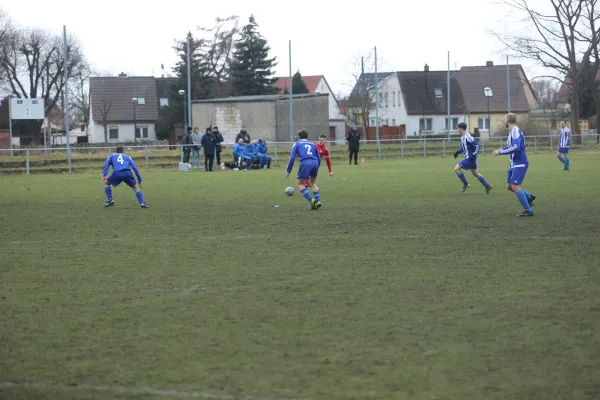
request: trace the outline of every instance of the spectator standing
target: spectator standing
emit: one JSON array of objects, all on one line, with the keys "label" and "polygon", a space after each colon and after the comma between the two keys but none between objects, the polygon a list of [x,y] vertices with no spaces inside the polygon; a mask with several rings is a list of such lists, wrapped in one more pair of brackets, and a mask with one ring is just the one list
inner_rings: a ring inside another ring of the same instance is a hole
[{"label": "spectator standing", "polygon": [[222,149],[222,144],[221,144],[224,140],[224,139],[217,126],[214,126],[212,130],[213,133],[212,133],[216,140],[216,154],[215,152],[217,165],[221,165],[221,161],[220,157]]},{"label": "spectator standing", "polygon": [[193,167],[195,167],[199,168],[200,166],[200,161],[201,157],[200,154],[201,140],[202,136],[199,132],[199,127],[194,127],[192,135],[191,133],[193,143],[194,145],[192,149],[193,153]]},{"label": "spectator standing", "polygon": [[193,145],[193,139],[191,133],[193,128],[189,127],[188,127],[186,132],[182,138],[183,154],[183,163],[189,163],[190,155]]},{"label": "spectator standing", "polygon": [[204,149],[205,165],[205,171],[213,172],[214,157],[216,150],[216,143],[217,145],[216,137],[213,135],[211,130],[207,129],[206,134],[202,137],[201,144]]},{"label": "spectator standing", "polygon": [[235,140],[236,143],[239,142],[239,139],[243,139],[243,143],[245,144],[249,144],[251,143],[251,139],[249,134],[248,134],[246,129],[244,125],[236,137]]},{"label": "spectator standing", "polygon": [[354,165],[358,165],[357,161],[360,144],[360,133],[357,129],[356,125],[352,125],[351,129],[348,133],[347,136],[349,155],[349,165],[353,164],[352,163],[352,159],[354,156]]}]

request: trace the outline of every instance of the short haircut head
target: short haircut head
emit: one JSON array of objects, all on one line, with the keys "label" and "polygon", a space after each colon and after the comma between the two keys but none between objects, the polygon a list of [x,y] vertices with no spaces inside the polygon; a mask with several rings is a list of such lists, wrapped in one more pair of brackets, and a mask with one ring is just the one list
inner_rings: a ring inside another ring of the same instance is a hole
[{"label": "short haircut head", "polygon": [[468,129],[467,128],[467,124],[463,122],[462,122],[458,124],[457,123],[457,128],[464,130]]},{"label": "short haircut head", "polygon": [[510,124],[516,124],[517,120],[517,118],[516,114],[512,113],[508,113],[506,116],[506,122]]},{"label": "short haircut head", "polygon": [[301,139],[308,139],[308,132],[305,130],[303,129],[298,132],[298,137]]},{"label": "short haircut head", "polygon": [[326,139],[326,135],[323,134],[318,137],[321,138]]},{"label": "short haircut head", "polygon": [[116,151],[116,153],[124,153],[124,147],[122,146],[117,146]]}]

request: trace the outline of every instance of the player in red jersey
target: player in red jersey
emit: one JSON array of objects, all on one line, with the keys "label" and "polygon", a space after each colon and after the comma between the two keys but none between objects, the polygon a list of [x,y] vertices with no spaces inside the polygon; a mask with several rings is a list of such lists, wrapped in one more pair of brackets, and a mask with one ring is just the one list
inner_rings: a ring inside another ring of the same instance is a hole
[{"label": "player in red jersey", "polygon": [[[328,168],[329,174],[329,176],[332,176],[332,170],[330,156],[328,148],[326,146],[326,136],[324,135],[320,135],[319,140],[318,142],[314,142],[319,152],[321,158],[325,157],[325,160]],[[309,181],[305,179],[304,184],[308,186]]]}]

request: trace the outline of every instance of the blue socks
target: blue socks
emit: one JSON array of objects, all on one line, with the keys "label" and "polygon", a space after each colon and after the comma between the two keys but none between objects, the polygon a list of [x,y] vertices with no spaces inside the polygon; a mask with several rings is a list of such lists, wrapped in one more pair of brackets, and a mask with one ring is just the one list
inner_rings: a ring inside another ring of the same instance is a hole
[{"label": "blue socks", "polygon": [[533,196],[532,195],[528,193],[525,189],[521,189],[521,190],[525,195],[527,199],[529,199]]},{"label": "blue socks", "polygon": [[310,202],[312,201],[312,197],[311,197],[307,188],[305,188],[301,190],[301,194]]},{"label": "blue socks", "polygon": [[140,205],[146,204],[145,203],[144,198],[142,193],[139,189],[135,191],[136,196]]},{"label": "blue socks", "polygon": [[111,187],[109,185],[105,185],[104,188],[104,189],[107,199],[108,202],[112,202],[113,200]]},{"label": "blue socks", "polygon": [[464,185],[468,185],[468,182],[465,177],[463,172],[462,171],[457,173],[458,178],[461,180]]},{"label": "blue socks", "polygon": [[313,195],[315,199],[315,201],[320,201],[320,192],[318,191],[314,192],[313,191]]},{"label": "blue socks", "polygon": [[571,160],[567,157],[565,157],[564,160],[565,168],[569,169],[570,161]]},{"label": "blue socks", "polygon": [[516,193],[516,195],[524,209],[529,212],[533,211],[532,210],[528,202],[528,199],[527,192],[522,189],[520,191]]},{"label": "blue socks", "polygon": [[485,188],[486,186],[486,189],[489,185],[487,181],[485,179],[483,175],[482,175],[478,178],[480,182]]},{"label": "blue socks", "polygon": [[566,162],[565,159],[560,156],[558,156],[558,160],[566,166]]}]

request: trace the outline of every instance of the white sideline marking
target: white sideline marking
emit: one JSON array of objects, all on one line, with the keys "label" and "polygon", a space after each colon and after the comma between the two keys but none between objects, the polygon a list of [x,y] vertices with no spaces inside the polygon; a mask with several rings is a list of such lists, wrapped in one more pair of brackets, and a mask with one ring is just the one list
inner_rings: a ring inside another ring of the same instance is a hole
[{"label": "white sideline marking", "polygon": [[241,397],[230,395],[220,395],[203,392],[185,392],[165,390],[160,390],[144,387],[140,388],[104,386],[76,385],[53,384],[44,382],[0,382],[0,388],[46,389],[47,390],[72,390],[109,392],[132,395],[141,395],[166,396],[177,398],[200,398],[218,400],[311,400],[309,399],[280,398],[245,396]]},{"label": "white sideline marking", "polygon": [[[364,238],[389,239],[434,239],[438,238],[443,239],[472,239],[473,235],[447,234],[392,234],[388,235],[360,235]],[[195,236],[194,238],[201,240],[246,239],[257,240],[262,239],[277,238],[296,239],[304,236],[299,234],[297,235],[254,235],[236,236],[222,235],[221,237],[215,236]],[[64,243],[64,239],[56,239],[52,240],[42,240],[20,241],[0,242],[0,246],[5,245],[25,245],[51,243]],[[554,241],[575,240],[575,236],[521,236],[520,240],[550,240]],[[97,242],[111,242],[128,241],[133,238],[95,238],[93,239],[86,239],[82,242],[70,241],[72,245],[81,244],[89,244]],[[503,239],[505,240],[514,239],[514,236],[504,236],[486,235],[478,235],[478,239],[493,238]],[[329,235],[326,237],[335,239],[350,238],[356,237],[352,234],[345,234],[343,235]],[[135,241],[156,241],[157,237],[134,237]]]}]

